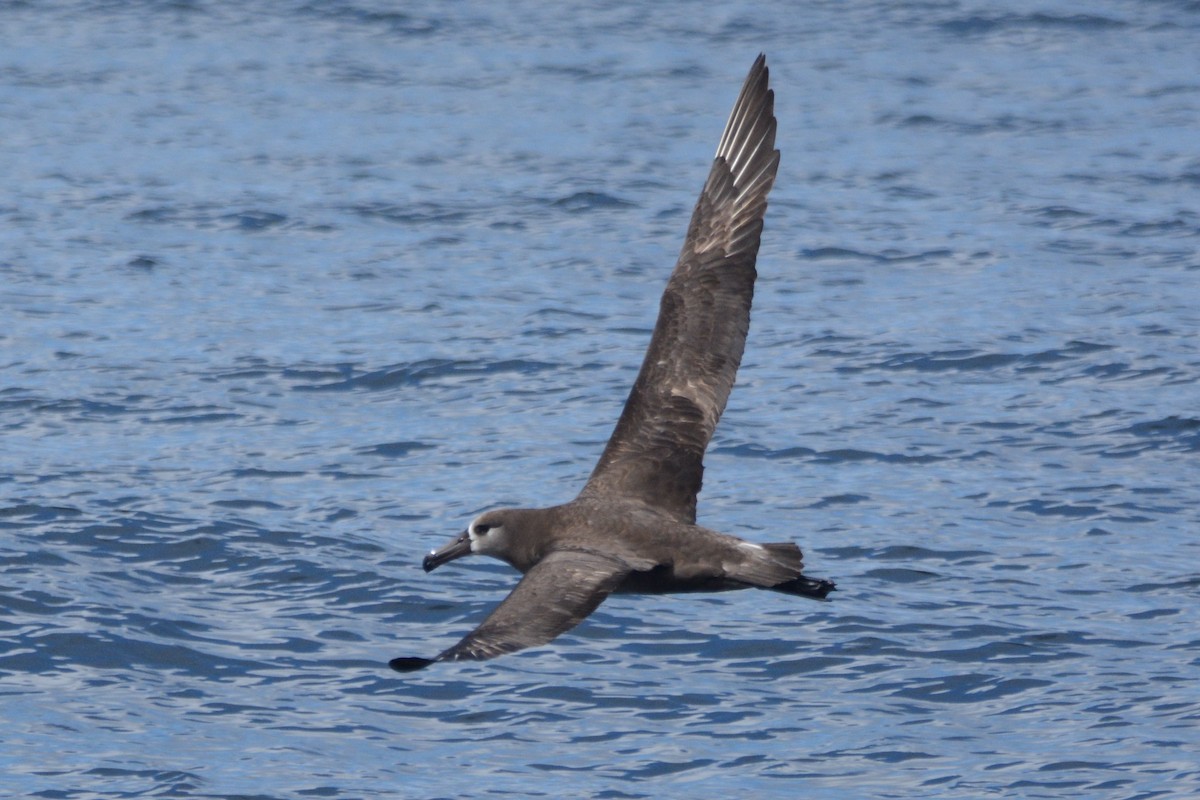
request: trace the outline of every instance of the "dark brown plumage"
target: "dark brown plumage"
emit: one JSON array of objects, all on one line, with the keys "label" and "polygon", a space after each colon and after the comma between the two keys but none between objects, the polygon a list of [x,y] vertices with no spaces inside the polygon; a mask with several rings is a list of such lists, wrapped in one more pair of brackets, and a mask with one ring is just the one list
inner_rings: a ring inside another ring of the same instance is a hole
[{"label": "dark brown plumage", "polygon": [[702,484],[702,458],[729,396],[744,350],[756,272],[755,265],[768,195],[777,171],[780,153],[774,149],[776,124],[764,55],[758,56],[737,99],[690,222],[683,249],[660,302],[660,312],[643,364],[617,426],[584,490],[584,495],[615,494],[640,497],[691,523],[696,517],[696,498]]},{"label": "dark brown plumage", "polygon": [[801,550],[793,543],[754,544],[695,525],[697,496],[702,484],[704,454],[729,397],[745,346],[763,217],[780,160],[775,144],[774,96],[763,54],[750,70],[727,123],[713,163],[691,219],[682,252],[662,296],[659,315],[643,364],[615,429],[588,482],[574,501],[546,509],[502,509],[481,514],[455,541],[425,557],[426,571],[468,554],[484,554],[500,558],[525,574],[514,590],[476,630],[434,658],[398,658],[389,663],[398,672],[419,669],[439,660],[482,660],[547,642],[582,621],[612,592],[658,593],[759,588],[822,599],[835,587],[831,581],[804,577]]}]

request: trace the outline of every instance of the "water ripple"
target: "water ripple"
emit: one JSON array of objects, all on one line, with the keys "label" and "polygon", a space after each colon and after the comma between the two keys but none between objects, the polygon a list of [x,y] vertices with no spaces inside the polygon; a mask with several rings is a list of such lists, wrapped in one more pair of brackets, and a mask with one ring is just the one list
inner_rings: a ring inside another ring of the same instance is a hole
[{"label": "water ripple", "polygon": [[[1200,114],[1193,11],[1188,3],[995,5],[842,3],[702,15],[671,2],[627,8],[543,5],[509,14],[472,2],[398,10],[367,2],[243,3],[4,3],[0,93],[8,124],[1,139],[0,360],[0,675],[5,731],[0,770],[13,796],[68,798],[245,798],[793,796],[798,791],[856,798],[1192,797],[1198,794],[1200,591],[1196,538],[1197,237],[1195,132]],[[758,541],[797,540],[814,575],[835,577],[840,589],[824,604],[763,592],[611,599],[556,643],[484,664],[447,664],[404,678],[385,668],[389,657],[437,653],[481,621],[520,577],[505,565],[466,560],[426,575],[420,559],[487,506],[564,501],[586,480],[634,379],[727,99],[758,48],[770,56],[783,164],[766,222],[748,351],[706,465],[701,522]]]}]

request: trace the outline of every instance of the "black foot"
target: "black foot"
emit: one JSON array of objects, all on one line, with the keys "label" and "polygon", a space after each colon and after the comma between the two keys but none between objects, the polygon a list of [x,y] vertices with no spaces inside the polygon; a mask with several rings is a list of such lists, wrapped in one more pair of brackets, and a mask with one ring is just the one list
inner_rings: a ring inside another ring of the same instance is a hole
[{"label": "black foot", "polygon": [[430,659],[415,657],[407,658],[396,658],[389,661],[389,667],[398,672],[410,672],[422,669],[435,662],[435,659]]},{"label": "black foot", "polygon": [[796,579],[771,587],[775,591],[817,599],[824,599],[828,594],[836,589],[835,582],[825,579],[813,579],[802,575]]}]

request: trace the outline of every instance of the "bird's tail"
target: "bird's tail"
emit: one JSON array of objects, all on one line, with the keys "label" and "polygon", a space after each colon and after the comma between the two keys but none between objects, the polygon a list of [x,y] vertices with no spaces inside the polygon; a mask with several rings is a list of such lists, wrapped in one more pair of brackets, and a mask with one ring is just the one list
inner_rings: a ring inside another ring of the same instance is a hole
[{"label": "bird's tail", "polygon": [[801,551],[793,542],[762,544],[763,548],[775,563],[786,568],[791,575],[779,583],[759,584],[774,591],[817,599],[823,599],[836,588],[834,582],[829,580],[810,578],[801,573],[804,565]]}]

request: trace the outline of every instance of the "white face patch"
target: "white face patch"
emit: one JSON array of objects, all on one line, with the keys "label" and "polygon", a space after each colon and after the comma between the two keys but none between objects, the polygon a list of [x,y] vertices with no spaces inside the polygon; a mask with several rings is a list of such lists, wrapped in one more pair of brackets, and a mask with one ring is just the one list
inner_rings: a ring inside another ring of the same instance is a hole
[{"label": "white face patch", "polygon": [[506,538],[505,528],[489,513],[478,515],[470,524],[467,530],[472,552],[478,554],[489,554],[503,551]]}]

